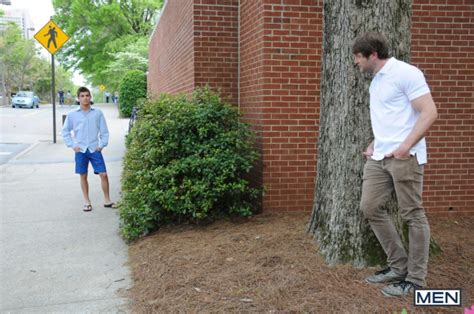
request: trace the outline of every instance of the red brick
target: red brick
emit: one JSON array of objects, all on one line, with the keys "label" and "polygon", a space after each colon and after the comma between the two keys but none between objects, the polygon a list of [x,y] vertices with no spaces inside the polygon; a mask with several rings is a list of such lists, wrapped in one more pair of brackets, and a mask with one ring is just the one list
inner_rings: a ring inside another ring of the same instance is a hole
[{"label": "red brick", "polygon": [[[322,0],[270,0],[240,1],[240,44],[237,29],[237,0],[186,0],[179,8],[168,2],[150,44],[150,58],[149,93],[190,91],[196,86],[208,84],[215,88],[220,88],[243,113],[243,121],[250,123],[257,132],[257,141],[261,150],[264,167],[255,170],[251,177],[266,184],[267,192],[262,201],[264,210],[311,210],[316,169],[322,39]],[[439,118],[428,134],[429,163],[425,168],[425,203],[429,215],[474,215],[474,182],[471,178],[474,167],[474,95],[473,91],[474,69],[471,54],[474,38],[472,31],[472,7],[468,0],[414,0],[412,20],[412,62],[426,73],[439,114]],[[238,83],[239,60],[240,55],[240,87]]]}]

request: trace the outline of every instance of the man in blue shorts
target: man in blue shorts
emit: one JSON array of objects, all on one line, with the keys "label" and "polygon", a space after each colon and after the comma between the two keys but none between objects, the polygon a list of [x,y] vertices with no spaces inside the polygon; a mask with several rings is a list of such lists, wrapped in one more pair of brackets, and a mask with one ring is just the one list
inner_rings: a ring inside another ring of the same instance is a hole
[{"label": "man in blue shorts", "polygon": [[80,107],[67,115],[62,131],[63,138],[66,145],[74,150],[75,154],[75,170],[80,176],[81,187],[85,202],[83,210],[87,212],[92,210],[91,202],[89,197],[88,170],[89,161],[91,163],[95,174],[99,174],[101,181],[101,185],[104,195],[105,200],[104,207],[115,208],[115,204],[111,201],[109,193],[109,182],[103,157],[101,151],[108,144],[109,134],[104,115],[101,110],[91,107],[91,92],[85,87],[80,87],[77,92],[77,96],[79,100]]}]

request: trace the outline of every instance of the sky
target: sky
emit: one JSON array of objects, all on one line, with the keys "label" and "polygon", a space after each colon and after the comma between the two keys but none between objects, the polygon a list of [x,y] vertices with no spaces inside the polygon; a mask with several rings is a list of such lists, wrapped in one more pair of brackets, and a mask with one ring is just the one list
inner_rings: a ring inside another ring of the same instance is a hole
[{"label": "sky", "polygon": [[[0,9],[1,8],[5,10],[12,9],[23,9],[27,10],[34,25],[35,29],[34,33],[38,32],[50,19],[50,18],[54,13],[53,5],[51,0],[11,0],[11,5],[8,6],[0,5]],[[76,71],[74,74],[73,80],[76,85],[84,85],[84,78]],[[49,53],[43,47],[39,45],[42,51],[42,55],[49,56]]]},{"label": "sky", "polygon": [[11,6],[2,6],[5,7],[9,7],[13,9],[25,9],[28,11],[33,23],[36,30],[37,31],[48,22],[50,18],[54,13],[52,2],[51,0],[11,0]]}]

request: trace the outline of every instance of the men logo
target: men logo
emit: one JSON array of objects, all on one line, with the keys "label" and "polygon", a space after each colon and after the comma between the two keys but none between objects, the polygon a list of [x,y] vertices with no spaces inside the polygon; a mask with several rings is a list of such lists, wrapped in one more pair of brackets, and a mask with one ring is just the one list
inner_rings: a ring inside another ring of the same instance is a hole
[{"label": "men logo", "polygon": [[416,289],[414,295],[414,305],[417,306],[461,306],[461,289]]}]

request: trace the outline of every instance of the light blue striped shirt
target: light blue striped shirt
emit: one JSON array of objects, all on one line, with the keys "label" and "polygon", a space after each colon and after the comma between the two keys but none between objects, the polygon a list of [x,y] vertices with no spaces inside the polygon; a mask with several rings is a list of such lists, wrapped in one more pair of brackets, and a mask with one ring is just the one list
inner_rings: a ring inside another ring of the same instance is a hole
[{"label": "light blue striped shirt", "polygon": [[93,108],[86,112],[82,111],[80,107],[77,109],[70,112],[67,116],[62,131],[62,136],[66,145],[71,148],[79,147],[84,154],[88,148],[90,152],[96,151],[98,147],[102,148],[108,145],[109,133],[103,112],[101,110]]}]

